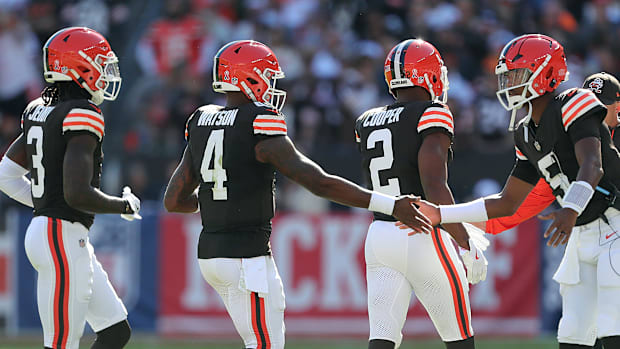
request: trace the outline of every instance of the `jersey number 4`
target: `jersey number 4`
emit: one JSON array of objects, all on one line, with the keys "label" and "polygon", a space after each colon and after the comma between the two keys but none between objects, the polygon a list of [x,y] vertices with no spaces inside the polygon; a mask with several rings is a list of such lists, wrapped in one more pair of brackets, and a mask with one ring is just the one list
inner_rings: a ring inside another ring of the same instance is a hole
[{"label": "jersey number 4", "polygon": [[376,148],[376,142],[382,142],[383,148],[383,156],[370,159],[369,168],[373,190],[389,195],[398,196],[401,194],[399,181],[398,178],[389,178],[387,181],[387,185],[381,185],[379,171],[388,170],[392,167],[394,159],[392,144],[392,135],[390,129],[379,129],[371,132],[368,137],[366,147],[368,150]]},{"label": "jersey number 4", "polygon": [[[227,181],[227,177],[226,170],[222,167],[223,159],[224,129],[212,131],[208,139],[201,164],[200,173],[204,183],[214,182],[214,185],[212,189],[213,196],[213,200],[227,200],[227,189],[224,185],[224,182]],[[210,168],[210,166],[213,159],[213,168]]]},{"label": "jersey number 4", "polygon": [[35,198],[41,198],[44,193],[44,187],[45,169],[42,162],[43,156],[43,130],[41,126],[33,126],[28,130],[27,139],[27,144],[31,145],[34,144],[34,151],[32,154],[32,167],[33,169],[31,187],[32,196]]}]

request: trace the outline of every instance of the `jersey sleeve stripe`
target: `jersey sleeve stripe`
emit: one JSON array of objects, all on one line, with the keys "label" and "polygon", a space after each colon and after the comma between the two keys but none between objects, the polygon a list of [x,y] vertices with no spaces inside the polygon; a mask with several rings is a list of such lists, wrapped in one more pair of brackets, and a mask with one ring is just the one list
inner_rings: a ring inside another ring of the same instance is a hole
[{"label": "jersey sleeve stripe", "polygon": [[441,108],[429,108],[422,114],[421,119],[422,120],[426,118],[431,117],[443,116],[453,121],[453,117],[450,112],[445,109]]},{"label": "jersey sleeve stripe", "polygon": [[284,129],[286,132],[287,128],[286,124],[282,124],[274,122],[262,122],[260,123],[254,123],[253,126],[254,129],[260,128],[264,128],[268,127]]},{"label": "jersey sleeve stripe", "polygon": [[453,126],[451,122],[443,119],[437,118],[432,118],[434,119],[429,119],[422,121],[421,120],[418,124],[417,131],[420,132],[426,129],[433,127],[441,127],[446,129],[452,134],[454,133],[453,128]]},{"label": "jersey sleeve stripe", "polygon": [[97,126],[92,123],[88,122],[63,122],[63,132],[72,131],[81,131],[85,130],[93,133],[101,140],[103,136],[103,130]]},{"label": "jersey sleeve stripe", "polygon": [[259,118],[261,119],[256,119],[254,120],[254,124],[259,123],[275,123],[286,124],[285,120],[281,119],[273,119]]},{"label": "jersey sleeve stripe", "polygon": [[576,105],[583,100],[589,96],[589,94],[585,92],[579,92],[571,101],[562,107],[562,113],[563,117]]},{"label": "jersey sleeve stripe", "polygon": [[92,122],[93,122],[101,127],[104,127],[105,125],[104,121],[89,114],[73,113],[66,115],[64,122],[71,121],[78,121],[76,120],[84,121],[88,120]]},{"label": "jersey sleeve stripe", "polygon": [[74,108],[67,113],[67,116],[69,116],[73,114],[86,114],[96,118],[103,122],[104,120],[102,115],[94,111],[86,109],[80,108]]},{"label": "jersey sleeve stripe", "polygon": [[527,160],[527,158],[515,145],[516,157],[520,160]]},{"label": "jersey sleeve stripe", "polygon": [[278,135],[287,135],[286,128],[278,127],[259,127],[255,126],[254,129],[254,134]]},{"label": "jersey sleeve stripe", "polygon": [[563,125],[566,131],[570,125],[579,117],[584,114],[591,109],[601,104],[596,97],[592,97],[592,98],[585,100],[584,103],[579,106],[575,111],[563,118]]}]

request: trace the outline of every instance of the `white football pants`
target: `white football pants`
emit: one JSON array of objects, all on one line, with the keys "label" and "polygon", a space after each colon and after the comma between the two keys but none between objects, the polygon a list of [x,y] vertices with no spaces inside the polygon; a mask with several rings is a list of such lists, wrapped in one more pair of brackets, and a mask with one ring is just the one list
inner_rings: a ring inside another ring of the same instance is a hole
[{"label": "white football pants", "polygon": [[78,349],[86,320],[96,333],[126,319],[127,312],[108,279],[107,274],[97,260],[92,246],[88,239],[88,231],[82,224],[38,215],[32,219],[25,236],[25,248],[28,259],[38,273],[37,286],[37,303],[44,334],[44,346],[56,349]]},{"label": "white football pants", "polygon": [[232,320],[237,331],[244,342],[245,348],[270,349],[284,349],[285,337],[284,312],[285,306],[285,299],[283,285],[273,258],[269,256],[259,256],[251,259],[265,258],[266,273],[261,276],[266,278],[265,292],[256,292],[248,290],[249,276],[244,275],[243,261],[248,259],[234,258],[222,258],[198,259],[201,272],[204,278],[219,294]]},{"label": "white football pants", "polygon": [[375,221],[369,227],[365,247],[365,255],[367,267],[368,306],[370,329],[370,339],[383,339],[395,342],[397,349],[402,341],[402,329],[404,325],[411,296],[413,291],[427,311],[440,336],[444,342],[463,340],[473,336],[468,293],[469,289],[464,268],[453,245],[448,233],[442,230],[435,229],[432,234],[417,234],[409,237],[406,230],[398,229],[393,222]]},{"label": "white football pants", "polygon": [[620,335],[620,211],[614,208],[609,208],[605,213],[609,224],[600,218],[588,224],[573,229],[564,257],[554,279],[560,283],[560,293],[562,297],[562,316],[558,329],[558,342],[592,346],[598,338]]}]

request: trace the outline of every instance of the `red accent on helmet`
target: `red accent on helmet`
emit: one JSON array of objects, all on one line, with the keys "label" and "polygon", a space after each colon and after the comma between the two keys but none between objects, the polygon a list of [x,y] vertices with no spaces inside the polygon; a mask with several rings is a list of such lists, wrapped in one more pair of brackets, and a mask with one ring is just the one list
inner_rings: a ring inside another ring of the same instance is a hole
[{"label": "red accent on helmet", "polygon": [[447,74],[447,70],[444,65],[442,57],[434,46],[428,42],[420,39],[410,39],[401,42],[391,49],[386,58],[384,65],[384,72],[386,83],[391,94],[394,95],[393,90],[397,88],[419,86],[430,92],[432,100],[436,99],[448,90]]},{"label": "red accent on helmet", "polygon": [[[284,77],[278,61],[272,50],[267,46],[259,42],[251,40],[232,41],[222,47],[214,57],[213,78],[213,89],[217,92],[229,92],[240,91],[253,101],[267,104],[279,110],[284,101],[285,91],[275,90],[275,80]],[[282,98],[281,103],[274,103],[275,97]]]},{"label": "red accent on helmet", "polygon": [[85,27],[70,27],[58,31],[49,38],[43,47],[44,69],[45,80],[49,82],[64,81],[73,81],[90,92],[94,100],[98,105],[104,99],[114,99],[119,89],[115,90],[114,96],[108,95],[106,90],[109,86],[112,72],[106,70],[109,64],[114,66],[115,77],[120,89],[120,74],[116,65],[117,58],[106,39],[96,31]]},{"label": "red accent on helmet", "polygon": [[566,80],[568,75],[564,49],[562,45],[554,39],[548,36],[539,34],[526,34],[514,39],[504,47],[499,57],[498,68],[504,64],[507,70],[511,70],[525,68],[535,73],[550,55],[548,63],[544,66],[540,72],[531,82],[531,87],[539,95],[553,91],[558,87],[560,83]]}]

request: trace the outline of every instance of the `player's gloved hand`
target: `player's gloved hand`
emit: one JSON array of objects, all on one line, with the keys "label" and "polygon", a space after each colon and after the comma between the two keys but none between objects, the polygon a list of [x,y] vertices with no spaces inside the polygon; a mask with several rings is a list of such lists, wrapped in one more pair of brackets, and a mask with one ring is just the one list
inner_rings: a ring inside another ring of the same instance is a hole
[{"label": "player's gloved hand", "polygon": [[122,198],[128,203],[131,213],[121,214],[121,218],[129,221],[133,221],[135,219],[142,219],[139,213],[140,209],[140,199],[134,195],[131,191],[130,187],[126,186],[123,189]]},{"label": "player's gloved hand", "polygon": [[471,250],[467,250],[460,247],[459,248],[460,253],[467,272],[467,279],[471,284],[475,284],[486,279],[487,269],[488,262],[483,253],[480,247],[477,246],[475,242],[471,237],[468,242]]},{"label": "player's gloved hand", "polygon": [[462,223],[466,230],[469,236],[469,238],[473,241],[477,248],[478,248],[482,251],[486,251],[491,242],[485,237],[485,231],[481,229],[474,224],[470,223]]}]

